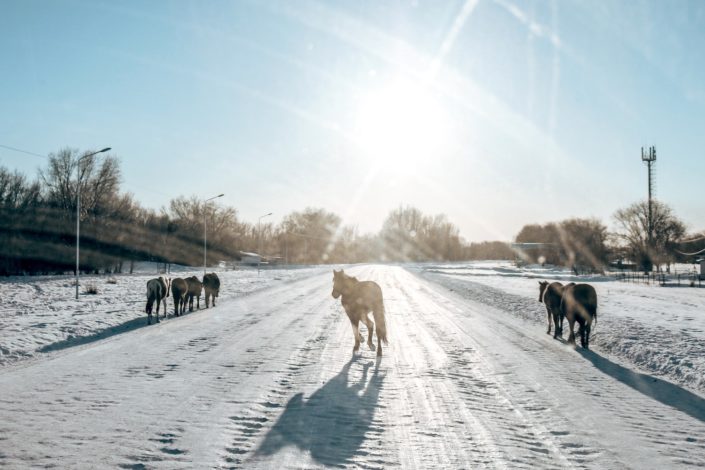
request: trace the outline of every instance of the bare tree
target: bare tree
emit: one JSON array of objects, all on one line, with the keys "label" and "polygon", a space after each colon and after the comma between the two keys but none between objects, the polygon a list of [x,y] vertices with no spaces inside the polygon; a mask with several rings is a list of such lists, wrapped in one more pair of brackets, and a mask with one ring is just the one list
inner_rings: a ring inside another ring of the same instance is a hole
[{"label": "bare tree", "polygon": [[113,156],[80,158],[86,153],[81,153],[77,149],[65,148],[56,153],[49,156],[48,168],[40,170],[39,175],[44,187],[47,202],[54,207],[68,211],[75,211],[77,199],[76,185],[80,184],[82,217],[95,214],[109,204],[118,195],[121,176],[118,159]]},{"label": "bare tree", "polygon": [[652,233],[649,235],[649,206],[647,201],[641,201],[619,210],[613,215],[618,227],[615,237],[625,249],[627,254],[646,271],[651,271],[654,264],[658,265],[672,262],[675,256],[674,248],[677,241],[681,239],[686,233],[686,228],[683,222],[676,216],[668,205],[658,201],[652,201]]}]

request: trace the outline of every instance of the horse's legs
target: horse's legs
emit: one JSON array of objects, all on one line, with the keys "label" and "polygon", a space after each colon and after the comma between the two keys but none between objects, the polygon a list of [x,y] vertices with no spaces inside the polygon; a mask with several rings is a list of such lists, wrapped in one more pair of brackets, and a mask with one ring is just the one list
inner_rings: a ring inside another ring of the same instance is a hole
[{"label": "horse's legs", "polygon": [[161,302],[161,299],[157,298],[157,302],[156,317],[156,322],[158,323],[160,322],[159,313],[160,306]]},{"label": "horse's legs", "polygon": [[201,310],[200,309],[200,293],[197,297],[196,295],[197,305],[197,309]]},{"label": "horse's legs", "polygon": [[548,328],[546,333],[549,334],[551,333],[551,327],[552,323],[551,317],[552,319],[552,314],[550,308],[547,307],[547,318]]},{"label": "horse's legs", "polygon": [[205,294],[205,298],[206,308],[209,308],[209,291],[206,290]]},{"label": "horse's legs", "polygon": [[370,349],[374,351],[375,347],[372,340],[375,324],[371,321],[367,315],[366,314],[363,320],[368,330],[368,339],[367,343]]},{"label": "horse's legs", "polygon": [[584,342],[583,346],[585,349],[589,349],[589,340],[591,327],[590,323],[586,323],[584,330]]},{"label": "horse's legs", "polygon": [[559,320],[560,314],[554,311],[552,312],[554,327],[554,336],[553,334],[554,339],[560,337],[558,336],[562,337],[562,330],[559,326]]},{"label": "horse's legs", "polygon": [[353,335],[355,340],[355,342],[353,350],[353,355],[359,350],[360,344],[359,319],[354,319],[350,319],[353,331]]},{"label": "horse's legs", "polygon": [[574,344],[575,344],[575,339],[574,328],[575,320],[573,317],[569,317],[571,318],[568,318],[570,334],[569,335],[568,342]]}]

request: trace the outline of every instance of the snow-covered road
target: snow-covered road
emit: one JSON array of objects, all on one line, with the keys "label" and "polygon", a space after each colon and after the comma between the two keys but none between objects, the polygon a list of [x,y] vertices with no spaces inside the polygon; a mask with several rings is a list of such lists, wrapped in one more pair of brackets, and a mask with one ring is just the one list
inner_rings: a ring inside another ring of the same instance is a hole
[{"label": "snow-covered road", "polygon": [[350,271],[358,277],[378,281],[384,290],[390,343],[380,361],[363,345],[362,354],[351,361],[352,333],[340,303],[331,298],[332,274],[317,275],[221,302],[218,306],[89,344],[52,353],[32,362],[0,370],[0,468],[51,466],[63,468],[296,468],[325,467],[376,468],[668,468],[705,466],[705,399],[682,388],[624,367],[599,354],[570,348],[546,335],[542,326],[461,296],[396,266],[361,266]]}]

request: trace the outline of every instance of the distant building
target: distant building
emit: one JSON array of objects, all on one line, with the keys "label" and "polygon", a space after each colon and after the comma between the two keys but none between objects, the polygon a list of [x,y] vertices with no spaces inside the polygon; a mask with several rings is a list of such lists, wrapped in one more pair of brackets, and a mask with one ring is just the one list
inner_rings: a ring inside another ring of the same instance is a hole
[{"label": "distant building", "polygon": [[511,246],[516,255],[515,259],[516,265],[533,264],[545,264],[560,265],[562,262],[559,247],[553,243],[512,243]]},{"label": "distant building", "polygon": [[256,266],[262,262],[262,256],[256,253],[246,252],[240,251],[240,264],[252,266]]}]

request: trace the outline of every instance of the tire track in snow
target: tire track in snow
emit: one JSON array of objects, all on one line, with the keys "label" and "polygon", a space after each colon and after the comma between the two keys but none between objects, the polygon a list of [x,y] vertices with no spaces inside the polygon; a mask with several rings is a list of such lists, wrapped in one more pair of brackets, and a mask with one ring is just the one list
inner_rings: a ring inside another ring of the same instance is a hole
[{"label": "tire track in snow", "polygon": [[[300,320],[301,312],[294,309],[282,312],[277,307],[296,300],[290,292],[320,292],[323,278],[303,281],[220,304],[214,309],[203,310],[121,337],[102,342],[0,375],[0,384],[5,400],[0,401],[0,420],[9,437],[7,449],[0,458],[0,465],[10,468],[25,468],[32,465],[50,466],[59,461],[68,466],[88,467],[97,465],[130,468],[191,468],[195,466],[211,467],[226,418],[256,400],[263,388],[263,378],[268,376],[267,364],[283,362],[289,351],[276,346],[276,342],[295,348],[305,337],[301,334],[310,330]],[[93,454],[111,457],[101,463],[91,458]],[[323,304],[306,303],[309,310]],[[262,328],[259,322],[267,322],[267,328]],[[317,317],[308,319],[315,325]]]},{"label": "tire track in snow", "polygon": [[[465,420],[452,416],[440,422],[462,422],[468,424],[465,434],[470,437],[470,444],[476,441],[469,456],[463,456],[462,448],[468,447],[469,442],[461,440],[455,443],[450,453],[462,458],[459,462],[447,462],[452,466],[462,466],[470,463],[470,467],[513,468],[538,466],[542,468],[564,468],[570,465],[559,448],[550,445],[545,438],[537,433],[535,427],[510,399],[482,364],[484,359],[473,346],[468,345],[467,338],[461,338],[437,319],[442,318],[441,307],[429,298],[429,292],[421,287],[408,273],[400,270],[394,272],[393,287],[398,290],[399,300],[396,306],[408,316],[407,322],[417,329],[416,337],[424,343],[417,342],[416,348],[422,350],[425,357],[439,356],[435,364],[425,364],[428,369],[425,375],[430,381],[427,388],[439,388],[437,384],[451,383],[442,406],[457,414],[464,410]],[[446,440],[460,434],[455,430]]]},{"label": "tire track in snow", "polygon": [[[350,361],[351,341],[349,322],[340,305],[325,293],[326,312],[323,319],[311,333],[305,343],[293,353],[282,369],[278,371],[273,386],[261,402],[252,405],[243,413],[232,417],[231,438],[233,444],[227,448],[224,465],[234,468],[289,468],[334,467],[347,468],[388,468],[393,465],[392,456],[380,437],[383,429],[377,414],[381,408],[376,400],[365,396],[368,390],[380,395],[383,387],[374,380],[378,373],[379,362],[374,366],[369,360],[370,351],[366,351],[354,361]],[[352,389],[361,395],[350,395]]]}]

